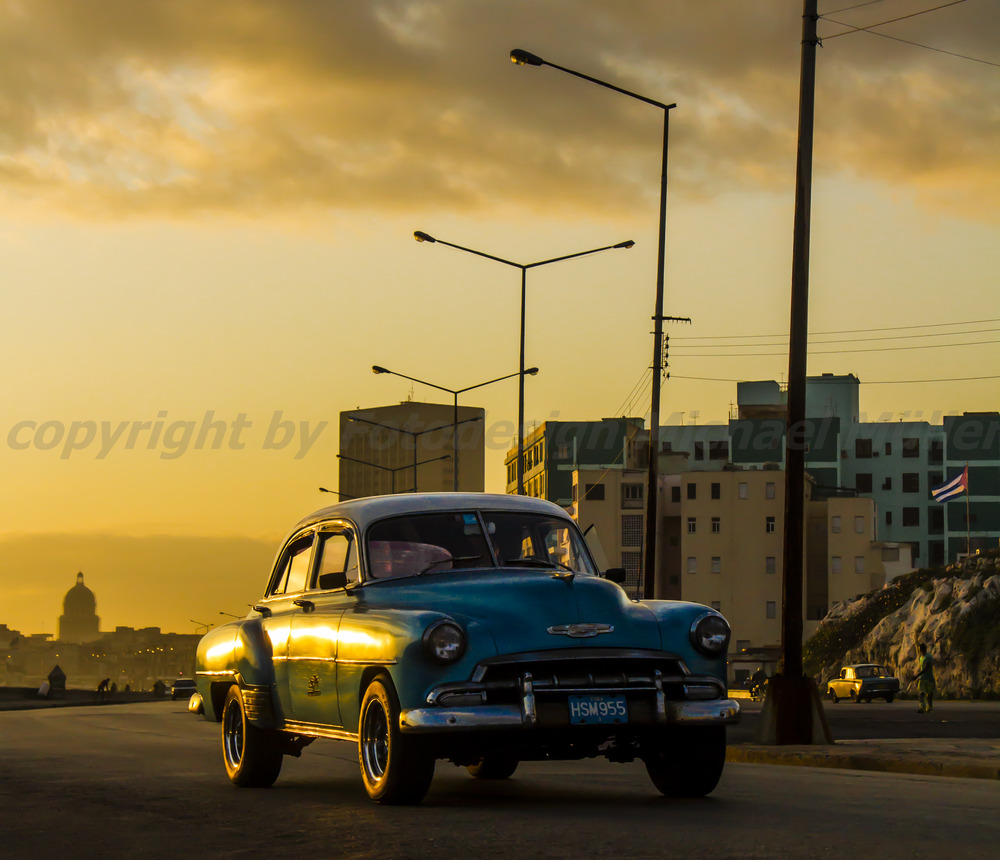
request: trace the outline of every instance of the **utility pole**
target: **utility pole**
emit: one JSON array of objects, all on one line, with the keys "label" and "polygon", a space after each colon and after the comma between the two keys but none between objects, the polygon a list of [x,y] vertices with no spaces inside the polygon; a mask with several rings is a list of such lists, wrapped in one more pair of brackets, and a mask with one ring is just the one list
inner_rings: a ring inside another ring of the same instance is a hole
[{"label": "utility pole", "polygon": [[816,59],[818,0],[804,0],[802,28],[800,82],[792,262],[785,468],[785,500],[783,566],[782,625],[783,670],[769,685],[768,695],[774,716],[774,741],[779,744],[811,744],[814,736],[814,705],[818,704],[813,681],[803,675],[802,649],[805,460],[805,415],[807,356],[809,256]]}]

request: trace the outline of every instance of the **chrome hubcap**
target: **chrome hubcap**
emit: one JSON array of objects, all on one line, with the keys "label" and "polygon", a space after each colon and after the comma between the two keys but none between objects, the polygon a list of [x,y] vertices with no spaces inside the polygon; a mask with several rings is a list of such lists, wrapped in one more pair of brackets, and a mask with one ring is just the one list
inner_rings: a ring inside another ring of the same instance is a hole
[{"label": "chrome hubcap", "polygon": [[233,770],[238,768],[242,757],[244,738],[244,729],[242,713],[238,703],[234,702],[230,703],[224,714],[223,725],[223,742],[224,754],[228,763]]},{"label": "chrome hubcap", "polygon": [[388,761],[389,747],[389,730],[387,716],[381,702],[374,698],[366,708],[362,725],[362,733],[360,747],[362,761],[367,775],[373,782],[377,782],[384,776]]}]

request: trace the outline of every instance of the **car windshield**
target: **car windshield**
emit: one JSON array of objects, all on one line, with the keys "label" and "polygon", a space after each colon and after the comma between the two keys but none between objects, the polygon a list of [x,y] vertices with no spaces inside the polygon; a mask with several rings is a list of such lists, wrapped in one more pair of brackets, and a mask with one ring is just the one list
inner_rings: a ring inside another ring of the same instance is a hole
[{"label": "car windshield", "polygon": [[455,512],[404,515],[383,520],[371,526],[367,534],[368,565],[371,577],[376,579],[427,574],[457,569],[495,568],[495,561],[504,567],[547,568],[592,574],[596,572],[574,524],[560,518],[525,512],[482,512],[481,516],[474,512]]}]

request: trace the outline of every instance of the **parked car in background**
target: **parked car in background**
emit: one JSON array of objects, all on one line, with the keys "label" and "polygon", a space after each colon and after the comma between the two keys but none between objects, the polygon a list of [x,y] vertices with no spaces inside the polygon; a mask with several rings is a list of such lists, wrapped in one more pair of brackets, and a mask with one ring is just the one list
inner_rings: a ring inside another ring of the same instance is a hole
[{"label": "parked car in background", "polygon": [[843,666],[839,677],[830,681],[828,685],[828,691],[835,704],[842,698],[848,698],[856,702],[871,702],[873,698],[884,698],[886,702],[891,703],[900,690],[900,683],[884,665],[870,663]]},{"label": "parked car in background", "polygon": [[192,694],[198,690],[194,679],[188,679],[180,678],[173,681],[171,687],[171,699],[176,700],[182,698],[186,700],[190,698]]},{"label": "parked car in background", "polygon": [[262,597],[246,618],[209,630],[198,646],[196,678],[206,718],[220,721],[223,758],[230,781],[243,786],[267,786],[277,780],[284,755],[297,755],[318,737],[356,744],[362,779],[370,799],[382,803],[419,803],[429,788],[437,760],[448,760],[480,779],[507,779],[522,761],[578,759],[601,755],[619,763],[641,758],[656,788],[665,795],[702,796],[716,788],[726,757],[726,725],[739,720],[739,705],[726,697],[726,660],[731,628],[719,612],[694,603],[631,600],[620,586],[624,570],[599,572],[574,521],[556,504],[520,496],[446,493],[385,496],[344,502],[315,512],[298,523],[281,546]]}]

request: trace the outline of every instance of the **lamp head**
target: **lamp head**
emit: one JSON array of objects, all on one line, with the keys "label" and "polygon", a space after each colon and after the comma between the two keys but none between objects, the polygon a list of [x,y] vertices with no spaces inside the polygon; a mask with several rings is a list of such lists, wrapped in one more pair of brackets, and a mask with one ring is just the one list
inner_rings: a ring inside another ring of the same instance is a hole
[{"label": "lamp head", "polygon": [[636,243],[632,240],[628,240],[617,244],[612,247],[618,249],[628,249],[632,248]]},{"label": "lamp head", "polygon": [[510,52],[510,58],[511,62],[520,65],[528,65],[539,66],[543,65],[545,61],[536,55],[521,49],[515,49]]},{"label": "lamp head", "polygon": [[414,232],[414,237],[416,241],[421,242],[435,243],[436,239],[428,234],[420,230]]},{"label": "lamp head", "polygon": [[380,374],[390,373],[392,372],[382,366],[374,365],[372,367],[372,372],[377,375]]},{"label": "lamp head", "polygon": [[539,367],[533,367],[525,369],[524,374],[527,375],[533,375],[531,376],[537,375],[539,371]]}]

